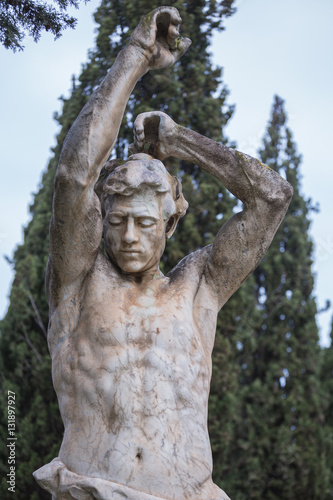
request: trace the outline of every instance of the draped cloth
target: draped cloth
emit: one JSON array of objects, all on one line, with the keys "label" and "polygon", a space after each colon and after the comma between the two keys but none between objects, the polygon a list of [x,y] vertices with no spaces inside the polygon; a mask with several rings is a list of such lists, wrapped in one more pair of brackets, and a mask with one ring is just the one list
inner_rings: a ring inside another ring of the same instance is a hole
[{"label": "draped cloth", "polygon": [[163,498],[148,494],[114,482],[99,478],[85,477],[74,473],[67,469],[64,463],[57,457],[48,464],[35,471],[33,475],[40,486],[48,491],[52,494],[52,500],[147,500],[164,500]]}]

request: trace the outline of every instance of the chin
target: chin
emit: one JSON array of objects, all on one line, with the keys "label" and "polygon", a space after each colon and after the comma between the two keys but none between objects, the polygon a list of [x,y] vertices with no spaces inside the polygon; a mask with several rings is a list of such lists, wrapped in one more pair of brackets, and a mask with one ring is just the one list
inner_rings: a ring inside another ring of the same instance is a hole
[{"label": "chin", "polygon": [[150,264],[152,263],[147,263],[145,264],[132,262],[130,263],[125,263],[117,264],[124,273],[129,274],[138,275],[147,273],[158,268],[158,263]]},{"label": "chin", "polygon": [[128,266],[124,265],[126,266],[119,266],[122,271],[127,274],[139,274],[144,272],[145,270],[146,269],[141,267],[143,266]]},{"label": "chin", "polygon": [[120,261],[116,262],[118,266],[124,273],[131,274],[135,274],[143,272],[146,270],[146,264],[142,264],[141,262],[134,262],[136,261],[126,262],[125,262]]}]

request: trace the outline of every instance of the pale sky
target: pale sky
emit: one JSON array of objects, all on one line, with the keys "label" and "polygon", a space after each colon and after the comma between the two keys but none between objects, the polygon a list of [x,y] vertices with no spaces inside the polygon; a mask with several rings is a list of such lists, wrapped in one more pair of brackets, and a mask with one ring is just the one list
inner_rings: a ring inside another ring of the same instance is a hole
[{"label": "pale sky", "polygon": [[[333,274],[333,226],[330,219],[333,206],[333,163],[330,151],[333,134],[332,118],[333,114],[332,90],[333,86],[333,0],[237,0],[238,12],[226,21],[226,31],[214,37],[213,62],[224,67],[224,81],[230,90],[229,103],[236,103],[236,112],[226,131],[230,139],[237,141],[238,149],[255,156],[267,124],[274,94],[285,99],[289,122],[298,150],[303,156],[303,193],[320,204],[320,213],[312,215],[311,235],[315,242],[315,250],[316,294],[318,309],[323,308],[327,299],[333,300],[331,281]],[[68,30],[54,43],[52,35],[44,34],[38,44],[26,39],[24,52],[14,54],[0,47],[1,74],[0,87],[1,104],[0,141],[1,196],[0,202],[0,318],[4,315],[8,305],[7,297],[13,276],[10,267],[1,256],[6,255],[11,257],[15,246],[23,241],[22,229],[29,219],[28,206],[32,201],[32,193],[37,192],[41,177],[51,155],[50,148],[55,145],[55,135],[59,129],[52,117],[55,111],[61,111],[61,102],[57,99],[62,95],[68,97],[72,74],[79,75],[82,62],[86,62],[88,49],[94,47],[94,25],[92,15],[100,1],[92,0],[86,6],[82,4],[79,10],[73,13],[79,17],[76,30]],[[333,308],[318,317],[322,345],[328,345],[329,326]]]}]

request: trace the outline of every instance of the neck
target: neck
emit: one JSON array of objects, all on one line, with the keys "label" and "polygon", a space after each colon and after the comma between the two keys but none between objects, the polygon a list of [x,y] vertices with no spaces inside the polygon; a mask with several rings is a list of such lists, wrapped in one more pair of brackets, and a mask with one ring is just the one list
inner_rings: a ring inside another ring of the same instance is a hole
[{"label": "neck", "polygon": [[164,277],[163,273],[160,271],[158,263],[147,269],[143,271],[136,273],[129,273],[122,270],[117,264],[109,255],[106,251],[106,255],[108,258],[119,271],[122,276],[128,281],[143,287],[147,285],[156,279]]},{"label": "neck", "polygon": [[140,286],[145,286],[157,279],[160,278],[164,277],[163,273],[160,270],[158,266],[155,266],[147,270],[137,273],[126,273],[122,271],[123,276],[125,276],[127,280],[128,280]]}]

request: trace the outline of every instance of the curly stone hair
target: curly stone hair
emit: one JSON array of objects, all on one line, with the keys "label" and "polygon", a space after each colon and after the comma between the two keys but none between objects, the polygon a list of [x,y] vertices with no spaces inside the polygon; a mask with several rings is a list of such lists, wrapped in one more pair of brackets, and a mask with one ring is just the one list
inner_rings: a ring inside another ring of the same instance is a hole
[{"label": "curly stone hair", "polygon": [[117,194],[125,196],[131,196],[146,189],[150,189],[154,191],[158,194],[169,193],[171,196],[170,203],[166,202],[165,211],[168,217],[174,217],[178,220],[185,215],[188,205],[183,195],[181,182],[175,177],[170,175],[165,168],[162,162],[145,153],[138,153],[130,156],[126,161],[117,159],[106,162],[102,169],[98,180],[95,186],[95,191],[101,203],[103,219],[105,215],[105,201],[108,196]]}]

